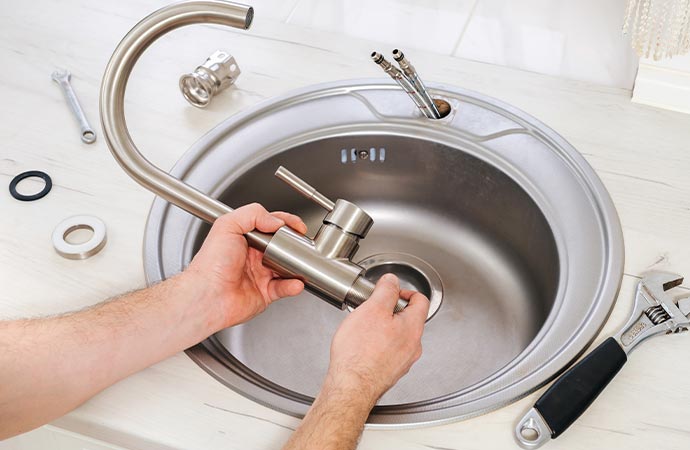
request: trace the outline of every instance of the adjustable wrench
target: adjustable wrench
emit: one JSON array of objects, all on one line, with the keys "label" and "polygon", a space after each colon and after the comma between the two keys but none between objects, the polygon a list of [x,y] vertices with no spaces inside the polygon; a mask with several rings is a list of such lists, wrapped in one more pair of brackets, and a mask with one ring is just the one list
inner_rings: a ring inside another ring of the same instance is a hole
[{"label": "adjustable wrench", "polygon": [[690,291],[669,291],[683,283],[683,276],[665,272],[650,272],[642,278],[637,287],[634,306],[630,319],[616,335],[607,339],[553,383],[551,387],[537,400],[535,404],[519,422],[515,429],[515,436],[520,446],[526,449],[538,448],[549,440],[557,437],[563,432],[586,410],[618,372],[627,360],[627,355],[641,342],[653,336],[687,331],[690,326]]},{"label": "adjustable wrench", "polygon": [[73,113],[79,124],[81,131],[81,140],[88,144],[95,142],[96,138],[96,134],[88,122],[82,108],[70,83],[71,75],[69,71],[63,70],[57,70],[52,73],[51,77],[62,89],[65,97]]}]

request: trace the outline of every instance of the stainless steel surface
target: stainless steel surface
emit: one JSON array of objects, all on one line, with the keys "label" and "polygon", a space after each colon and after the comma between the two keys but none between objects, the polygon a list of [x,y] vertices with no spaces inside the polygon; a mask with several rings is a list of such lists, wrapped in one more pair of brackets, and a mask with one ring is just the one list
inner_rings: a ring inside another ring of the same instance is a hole
[{"label": "stainless steel surface", "polygon": [[[629,354],[640,343],[653,336],[687,331],[690,326],[690,292],[686,291],[682,293],[669,291],[683,283],[683,277],[673,273],[655,271],[646,273],[637,285],[634,303],[630,318],[614,338],[625,353]],[[519,421],[514,431],[514,436],[521,447],[527,449],[537,449],[552,439],[553,431],[539,413],[536,407],[532,407]]]},{"label": "stainless steel surface", "polygon": [[[67,218],[56,226],[52,234],[52,240],[55,251],[65,258],[79,260],[86,259],[100,252],[106,244],[107,238],[105,223],[97,217],[86,215],[80,215]],[[87,241],[77,244],[70,243],[66,239],[69,234],[80,229],[92,230],[92,235]]]},{"label": "stainless steel surface", "polygon": [[550,440],[552,433],[550,428],[539,413],[537,409],[532,407],[523,418],[516,426],[514,433],[517,440],[520,446],[525,449],[535,449],[540,447]]},{"label": "stainless steel surface", "polygon": [[204,63],[196,68],[194,72],[187,74],[181,76],[179,82],[180,89],[185,99],[192,105],[199,108],[205,108],[216,94],[233,84],[242,73],[235,59],[229,52],[221,50],[217,50],[208,57]]},{"label": "stainless steel surface", "polygon": [[[421,116],[393,80],[347,80],[305,88],[270,100],[230,118],[203,137],[179,161],[171,173],[221,201],[235,205],[258,201],[270,208],[291,211],[304,217],[312,237],[323,224],[323,208],[294,194],[272,175],[279,166],[289,167],[329,198],[345,197],[368,213],[376,221],[353,258],[357,262],[382,253],[405,253],[422,259],[437,272],[443,287],[443,302],[427,325],[423,339],[424,354],[407,375],[383,397],[368,420],[372,426],[406,426],[441,423],[474,416],[510,403],[542,386],[583,351],[599,331],[613,305],[622,274],[624,244],[616,212],[602,183],[580,154],[560,136],[533,117],[495,99],[455,87],[431,84],[433,96],[447,100],[454,110],[444,119],[431,121]],[[218,333],[187,353],[220,382],[261,403],[293,415],[303,415],[319,387],[327,367],[331,337],[346,314],[305,293],[295,298],[278,301],[251,322]],[[152,284],[180,272],[189,262],[208,232],[208,225],[158,198],[151,209],[144,242],[147,280]]]},{"label": "stainless steel surface", "polygon": [[[104,74],[101,91],[101,119],[107,144],[118,163],[134,179],[148,189],[186,211],[208,222],[213,222],[216,218],[232,209],[154,166],[139,152],[128,133],[124,112],[124,95],[128,78],[136,61],[149,45],[164,34],[182,26],[199,23],[214,23],[245,29],[250,26],[253,16],[252,7],[225,1],[186,1],[161,8],[134,26],[116,48]],[[323,233],[318,233],[314,241],[304,238],[285,226],[273,236],[253,230],[245,235],[250,245],[264,252],[263,263],[283,276],[301,279],[308,290],[341,309],[350,306],[356,307],[367,298],[373,288],[372,282],[361,278],[362,269],[350,260],[358,246],[357,240],[365,236],[373,221],[362,209],[347,201],[338,200],[324,220]],[[225,54],[216,54],[208,69],[226,58]],[[316,196],[314,200],[327,207],[331,202]],[[396,312],[407,303],[401,299],[396,307]]]},{"label": "stainless steel surface", "polygon": [[409,60],[405,56],[403,52],[398,49],[394,49],[393,52],[394,59],[398,64],[405,75],[412,83],[415,89],[435,118],[437,119],[441,117],[441,115],[434,102],[427,90],[421,78],[416,70]]},{"label": "stainless steel surface", "polygon": [[[434,119],[438,117],[434,113],[425,100],[416,89],[411,80],[410,80],[404,75],[402,71],[386,60],[383,55],[377,52],[373,52],[371,55],[372,60],[384,70],[407,94],[424,115],[428,118]],[[433,109],[437,111],[435,107]]]},{"label": "stainless steel surface", "polygon": [[64,70],[57,70],[52,73],[51,77],[61,88],[66,100],[80,127],[81,136],[81,140],[88,144],[95,142],[96,138],[96,134],[95,132],[88,122],[76,95],[71,85],[71,72]]},{"label": "stainless steel surface", "polygon": [[668,291],[683,283],[683,277],[676,274],[664,272],[650,272],[638,283],[633,310],[628,321],[614,337],[624,351],[628,354],[640,343],[653,336],[687,331],[690,325],[688,302],[690,291],[680,295],[674,291],[672,296]]}]

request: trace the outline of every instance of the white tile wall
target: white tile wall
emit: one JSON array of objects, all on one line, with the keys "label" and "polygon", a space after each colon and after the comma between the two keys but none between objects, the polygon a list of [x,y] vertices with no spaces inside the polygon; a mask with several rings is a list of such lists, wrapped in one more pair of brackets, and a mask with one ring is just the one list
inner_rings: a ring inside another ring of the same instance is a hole
[{"label": "white tile wall", "polygon": [[378,50],[388,53],[397,46],[427,50],[450,55],[454,50],[468,19],[472,7],[476,0],[301,0],[288,21],[289,23],[333,31],[390,44],[391,48]]},{"label": "white tile wall", "polygon": [[480,0],[479,4],[455,55],[461,57],[533,71],[631,89],[637,67],[637,57],[630,46],[629,39],[621,34],[626,0],[519,0]]},{"label": "white tile wall", "polygon": [[255,18],[261,19],[266,18],[282,21],[286,21],[297,5],[300,0],[236,0],[240,3],[250,4],[255,9]]},{"label": "white tile wall", "polygon": [[419,49],[559,76],[630,89],[633,84],[637,68],[637,58],[621,31],[626,0],[244,0],[255,6],[257,19],[266,17],[298,25],[336,32],[389,44],[390,48],[372,49],[388,53],[396,47],[403,49]]}]

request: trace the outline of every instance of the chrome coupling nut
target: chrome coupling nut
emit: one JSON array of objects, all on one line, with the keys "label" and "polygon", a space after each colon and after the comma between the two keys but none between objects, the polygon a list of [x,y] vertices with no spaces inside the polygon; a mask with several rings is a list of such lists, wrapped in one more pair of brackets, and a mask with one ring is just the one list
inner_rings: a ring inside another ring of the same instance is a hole
[{"label": "chrome coupling nut", "polygon": [[234,57],[225,51],[217,50],[205,60],[203,64],[197,67],[193,73],[186,74],[181,76],[179,82],[179,86],[182,93],[186,100],[192,105],[199,108],[204,108],[209,104],[214,95],[223,90],[234,83],[240,75],[241,71]]}]

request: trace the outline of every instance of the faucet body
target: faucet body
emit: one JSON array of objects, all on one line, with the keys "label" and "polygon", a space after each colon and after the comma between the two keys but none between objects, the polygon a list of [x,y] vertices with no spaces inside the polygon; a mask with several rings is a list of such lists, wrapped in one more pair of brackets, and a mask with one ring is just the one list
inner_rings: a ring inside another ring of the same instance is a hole
[{"label": "faucet body", "polygon": [[[355,285],[361,289],[359,279],[363,277],[364,269],[351,261],[359,246],[359,240],[365,236],[373,221],[365,212],[352,203],[339,199],[335,204],[334,210],[325,217],[321,226],[313,240],[297,233],[288,227],[282,227],[273,236],[264,252],[264,265],[285,276],[302,279],[310,287],[310,291],[329,303],[341,309],[359,306],[358,296],[350,292]],[[362,219],[358,225],[362,225],[359,229],[347,228],[348,220],[352,218],[354,213]]]},{"label": "faucet body", "polygon": [[[135,181],[171,203],[210,223],[222,215],[231,212],[231,208],[156,167],[141,154],[133,142],[127,128],[124,112],[124,96],[127,82],[134,65],[142,53],[159,37],[179,27],[200,23],[220,24],[242,29],[250,28],[254,10],[249,6],[222,0],[195,0],[177,3],[161,8],[136,24],[117,46],[106,68],[101,86],[100,103],[101,122],[107,144],[118,163]],[[374,284],[363,276],[364,269],[351,261],[359,246],[359,239],[364,238],[374,221],[360,208],[344,199],[333,203],[299,178],[282,168],[276,174],[294,188],[328,210],[323,224],[313,240],[299,234],[287,227],[280,228],[274,235],[253,231],[245,235],[249,245],[264,252],[264,264],[282,276],[302,279],[309,291],[339,308],[357,307],[373,293]],[[400,298],[395,310],[400,312],[408,303]]]},{"label": "faucet body", "polygon": [[[364,269],[351,261],[359,247],[359,240],[365,238],[373,223],[373,219],[363,210],[351,202],[341,199],[333,202],[297,176],[281,166],[277,170],[275,175],[305,197],[313,201],[327,211],[322,224],[313,240],[299,234],[288,227],[282,227],[275,233],[264,251],[264,265],[283,275],[303,280],[312,293],[340,309],[357,307],[373,293],[374,284],[364,277]],[[400,298],[394,311],[401,311],[408,303]]]}]

